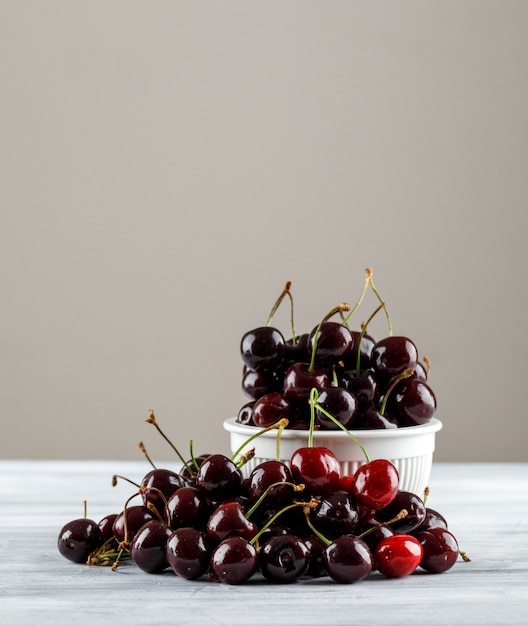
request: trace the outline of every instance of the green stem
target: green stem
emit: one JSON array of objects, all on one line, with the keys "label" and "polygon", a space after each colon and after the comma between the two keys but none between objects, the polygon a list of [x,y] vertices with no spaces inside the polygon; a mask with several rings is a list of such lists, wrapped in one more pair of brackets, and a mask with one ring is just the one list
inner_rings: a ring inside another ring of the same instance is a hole
[{"label": "green stem", "polygon": [[277,299],[270,312],[267,321],[266,326],[270,326],[273,317],[285,296],[289,294],[291,286],[291,281],[287,281],[284,286],[283,290],[278,299]]},{"label": "green stem", "polygon": [[348,311],[351,309],[347,303],[343,303],[331,309],[321,321],[317,327],[313,338],[313,342],[311,354],[311,358],[308,370],[310,374],[313,372],[315,365],[315,359],[318,339],[322,325],[338,312]]},{"label": "green stem", "polygon": [[304,507],[304,513],[306,518],[307,524],[311,531],[327,546],[331,545],[332,541],[331,541],[325,536],[314,526],[310,516],[311,507]]},{"label": "green stem", "polygon": [[351,317],[357,310],[361,304],[365,296],[367,289],[369,285],[370,276],[372,272],[369,267],[365,271],[366,275],[362,291],[360,295],[358,300],[355,305],[350,311],[346,318],[345,317],[342,323],[347,324]]},{"label": "green stem", "polygon": [[[372,273],[371,271],[368,280],[369,284],[379,301],[383,304],[383,301],[373,282],[372,277]],[[389,336],[393,336],[392,322],[388,310],[384,305],[384,308],[388,324],[388,332]]]},{"label": "green stem", "polygon": [[356,436],[355,436],[332,415],[323,407],[317,402],[319,394],[316,388],[312,388],[310,396],[310,401],[311,409],[315,414],[315,407],[328,418],[337,426],[347,434],[360,448],[365,457],[367,463],[370,463],[370,458],[365,448]]},{"label": "green stem", "polygon": [[232,460],[238,457],[242,450],[252,441],[266,432],[267,432],[276,428],[280,428],[283,424],[285,428],[288,424],[288,420],[286,418],[282,418],[282,419],[275,423],[265,428],[250,436],[235,452],[231,457]]},{"label": "green stem", "polygon": [[287,481],[279,481],[269,485],[266,489],[256,501],[245,514],[245,518],[249,519],[267,496],[275,487],[283,485],[291,486],[294,491],[303,491],[305,487],[305,484],[300,484],[294,483]]},{"label": "green stem", "polygon": [[360,371],[361,352],[360,351],[361,342],[363,338],[366,333],[368,326],[374,317],[381,309],[385,307],[385,303],[381,303],[369,317],[363,325],[362,329],[359,335],[356,362],[356,375],[359,376],[361,372]]},{"label": "green stem", "polygon": [[279,511],[274,515],[268,521],[257,533],[249,542],[250,544],[254,545],[265,531],[284,513],[297,507],[302,506],[304,507],[315,508],[319,502],[315,499],[313,499],[309,502],[295,502],[285,507]]}]

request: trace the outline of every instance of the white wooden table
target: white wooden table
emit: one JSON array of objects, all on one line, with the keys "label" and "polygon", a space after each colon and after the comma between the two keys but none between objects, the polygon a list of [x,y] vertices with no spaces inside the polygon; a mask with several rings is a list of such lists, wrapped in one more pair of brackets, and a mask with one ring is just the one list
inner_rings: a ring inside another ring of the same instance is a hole
[{"label": "white wooden table", "polygon": [[4,626],[32,624],[128,624],[202,624],[225,625],[339,624],[400,625],[418,624],[450,626],[528,624],[528,464],[434,464],[428,504],[442,513],[472,562],[459,561],[451,571],[438,575],[419,573],[394,581],[376,575],[355,585],[340,585],[328,579],[306,579],[290,585],[269,584],[259,577],[242,586],[228,586],[203,580],[191,583],[169,572],[157,576],[144,573],[129,561],[116,570],[72,564],[59,554],[56,547],[57,534],[64,523],[83,514],[83,499],[88,501],[88,516],[96,520],[120,509],[134,488],[122,482],[112,489],[111,478],[114,472],[138,481],[151,468],[142,462],[70,462],[0,461],[0,623]]}]

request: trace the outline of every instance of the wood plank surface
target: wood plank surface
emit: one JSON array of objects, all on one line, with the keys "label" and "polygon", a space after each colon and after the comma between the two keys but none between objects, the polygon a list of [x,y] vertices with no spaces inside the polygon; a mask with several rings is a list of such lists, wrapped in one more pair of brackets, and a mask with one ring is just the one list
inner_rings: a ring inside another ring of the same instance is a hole
[{"label": "wood plank surface", "polygon": [[327,578],[302,580],[290,585],[270,584],[258,576],[244,586],[229,586],[202,580],[190,583],[169,572],[158,575],[146,574],[129,562],[116,570],[72,564],[60,555],[55,544],[61,527],[71,519],[83,516],[83,499],[88,501],[88,516],[97,520],[106,514],[119,511],[134,488],[122,480],[113,488],[110,479],[115,472],[138,482],[150,468],[144,462],[0,461],[0,625],[29,625],[106,623],[113,626],[141,624],[282,625],[352,625],[458,625],[483,624],[496,626],[528,624],[528,464],[435,464],[431,475],[429,505],[446,516],[450,528],[472,560],[468,563],[461,560],[450,571],[436,576],[420,571],[406,578],[391,580],[374,573],[369,579],[353,585],[340,585]]}]

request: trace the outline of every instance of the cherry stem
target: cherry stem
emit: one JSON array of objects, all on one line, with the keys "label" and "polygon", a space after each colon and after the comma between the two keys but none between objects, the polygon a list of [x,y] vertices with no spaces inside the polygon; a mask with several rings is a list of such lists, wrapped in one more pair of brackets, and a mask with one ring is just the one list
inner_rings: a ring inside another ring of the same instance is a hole
[{"label": "cherry stem", "polygon": [[288,425],[289,421],[285,418],[282,419],[250,436],[248,439],[243,442],[231,457],[232,460],[239,456],[242,450],[252,441],[256,438],[269,431],[274,429],[283,427],[284,428]]},{"label": "cherry stem", "polygon": [[358,339],[358,344],[356,362],[356,375],[359,377],[360,373],[361,355],[360,348],[363,338],[367,331],[368,326],[377,313],[383,308],[385,307],[385,304],[382,302],[374,311],[363,325]]},{"label": "cherry stem", "polygon": [[185,468],[189,472],[192,477],[195,473],[189,466],[188,464],[177,449],[172,442],[164,433],[159,426],[156,419],[154,411],[150,409],[149,417],[145,421],[155,426],[159,433],[167,442],[171,447],[177,455]]},{"label": "cherry stem", "polygon": [[279,461],[281,460],[280,453],[280,449],[281,439],[282,433],[289,423],[287,419],[285,418],[284,422],[279,425],[277,434],[276,439],[276,460]]},{"label": "cherry stem", "polygon": [[466,562],[471,562],[471,560],[470,558],[465,551],[459,550],[459,553],[462,559]]},{"label": "cherry stem", "polygon": [[431,363],[429,359],[425,354],[422,359],[425,366],[426,372],[427,377],[429,377],[430,367],[431,369]]},{"label": "cherry stem", "polygon": [[315,508],[318,504],[317,499],[313,498],[308,502],[295,502],[291,504],[286,506],[282,509],[273,515],[266,523],[249,542],[252,546],[255,544],[263,533],[284,513],[297,507],[301,506],[305,508]]},{"label": "cherry stem", "polygon": [[318,403],[318,399],[319,395],[317,388],[313,387],[310,393],[310,400],[311,410],[315,415],[315,407],[328,418],[337,426],[342,430],[358,445],[362,452],[365,457],[366,462],[369,463],[371,459],[370,458],[365,448],[356,436],[355,436],[342,424],[331,414],[322,406]]},{"label": "cherry stem", "polygon": [[303,509],[306,519],[307,524],[311,531],[327,546],[331,545],[332,541],[322,534],[313,524],[310,514],[311,509],[316,507],[305,506]]},{"label": "cherry stem", "polygon": [[287,281],[284,287],[282,292],[270,311],[266,325],[266,326],[270,326],[273,317],[283,300],[286,295],[290,295],[291,298],[290,290],[292,283],[291,281]]},{"label": "cherry stem", "polygon": [[284,485],[292,487],[295,492],[304,491],[305,485],[301,483],[294,483],[287,481],[279,481],[269,485],[266,489],[256,501],[249,509],[245,514],[245,518],[249,519],[251,515],[255,512],[262,502],[267,496],[275,487]]},{"label": "cherry stem", "polygon": [[315,359],[316,353],[317,343],[322,325],[331,318],[331,317],[340,312],[345,312],[350,310],[350,306],[346,303],[342,303],[330,310],[321,321],[317,327],[314,334],[312,350],[311,358],[308,370],[310,374],[313,372],[315,365]]},{"label": "cherry stem", "polygon": [[362,533],[356,536],[360,539],[364,539],[363,538],[373,532],[378,528],[387,526],[396,522],[408,516],[408,512],[407,509],[403,509],[395,516],[387,521],[376,524],[367,529]]},{"label": "cherry stem", "polygon": [[119,475],[116,474],[112,476],[112,487],[114,487],[117,485],[118,479],[124,480],[129,483],[133,485],[138,489],[141,489],[141,485],[137,483],[126,477]]},{"label": "cherry stem", "polygon": [[319,396],[317,388],[313,387],[310,392],[309,402],[310,406],[310,418],[308,438],[308,447],[311,448],[313,447],[313,433],[315,426],[315,404],[316,406],[318,396]]},{"label": "cherry stem", "polygon": [[408,378],[414,374],[414,368],[407,368],[402,372],[394,377],[390,383],[386,391],[379,411],[382,416],[384,413],[389,396],[395,387],[400,381]]},{"label": "cherry stem", "polygon": [[[371,268],[367,268],[367,279],[370,286],[372,290],[375,294],[381,303],[383,303],[383,301],[373,282],[372,277],[373,272]],[[388,332],[389,336],[393,336],[392,322],[388,310],[384,305],[384,308],[388,324]]]},{"label": "cherry stem", "polygon": [[155,465],[148,454],[145,446],[143,442],[139,442],[138,446],[145,457],[150,464],[155,470],[156,468],[156,466]]},{"label": "cherry stem", "polygon": [[255,449],[253,448],[248,451],[242,455],[236,460],[235,465],[239,468],[240,468],[251,460],[255,455]]},{"label": "cherry stem", "polygon": [[369,276],[372,272],[371,268],[367,268],[365,272],[365,279],[362,291],[360,295],[358,300],[355,305],[350,311],[348,315],[344,318],[343,323],[346,325],[352,316],[357,310],[361,304],[365,296],[367,289],[369,285]]},{"label": "cherry stem", "polygon": [[199,471],[200,467],[197,461],[196,460],[194,453],[194,443],[192,439],[191,439],[189,444],[190,452],[190,457],[192,465],[195,467],[196,471]]},{"label": "cherry stem", "polygon": [[84,519],[87,519],[87,500],[84,500],[83,503],[83,515]]}]

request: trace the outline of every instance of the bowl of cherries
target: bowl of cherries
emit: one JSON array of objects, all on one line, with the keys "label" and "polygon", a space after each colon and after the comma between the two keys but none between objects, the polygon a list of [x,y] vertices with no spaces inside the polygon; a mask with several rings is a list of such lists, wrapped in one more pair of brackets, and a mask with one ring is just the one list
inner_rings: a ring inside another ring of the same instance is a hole
[{"label": "bowl of cherries", "polygon": [[[244,333],[241,339],[240,352],[243,366],[241,387],[248,400],[234,416],[224,421],[224,429],[229,433],[231,450],[244,454],[249,452],[254,455],[245,465],[246,474],[267,458],[288,462],[295,450],[311,441],[328,448],[337,456],[342,475],[352,475],[365,462],[364,447],[368,449],[371,459],[389,459],[398,469],[402,489],[422,495],[429,479],[437,434],[443,424],[436,416],[437,401],[429,380],[430,360],[420,355],[414,341],[408,337],[394,334],[387,308],[374,285],[371,270],[367,269],[362,292],[354,308],[344,302],[332,308],[309,332],[297,335],[293,321],[293,300],[289,281],[270,311],[267,322]],[[271,323],[275,312],[285,298],[289,299],[291,307],[291,336],[287,337]],[[351,321],[369,289],[377,296],[378,306],[366,321],[353,328]],[[389,330],[383,338],[375,339],[368,332],[370,321],[382,310],[386,316]]]}]

